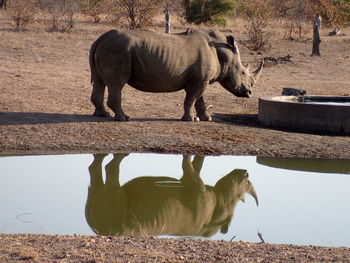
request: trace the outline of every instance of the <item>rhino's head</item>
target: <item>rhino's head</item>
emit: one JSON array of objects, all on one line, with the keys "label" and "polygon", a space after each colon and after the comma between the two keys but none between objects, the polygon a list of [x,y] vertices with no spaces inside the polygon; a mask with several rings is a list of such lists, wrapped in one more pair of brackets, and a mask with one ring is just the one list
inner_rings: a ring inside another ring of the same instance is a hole
[{"label": "rhino's head", "polygon": [[227,43],[225,49],[221,48],[221,49],[218,53],[220,62],[222,66],[222,73],[219,83],[227,90],[235,95],[239,97],[250,97],[252,92],[252,88],[259,76],[263,68],[264,60],[263,60],[258,68],[254,72],[250,73],[249,70],[249,66],[246,68],[241,64],[240,55],[238,47],[233,37],[228,35],[226,38]]}]

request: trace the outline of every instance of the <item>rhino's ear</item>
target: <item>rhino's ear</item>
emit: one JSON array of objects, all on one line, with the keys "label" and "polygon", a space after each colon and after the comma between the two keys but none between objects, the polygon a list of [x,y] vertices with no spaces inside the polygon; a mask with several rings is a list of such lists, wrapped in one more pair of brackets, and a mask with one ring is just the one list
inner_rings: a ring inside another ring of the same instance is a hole
[{"label": "rhino's ear", "polygon": [[230,35],[231,36],[227,36],[226,39],[227,43],[233,47],[235,46],[234,43],[235,42],[234,37]]},{"label": "rhino's ear", "polygon": [[226,39],[228,47],[236,54],[238,53],[237,47],[235,43],[234,37],[232,36],[227,36]]}]

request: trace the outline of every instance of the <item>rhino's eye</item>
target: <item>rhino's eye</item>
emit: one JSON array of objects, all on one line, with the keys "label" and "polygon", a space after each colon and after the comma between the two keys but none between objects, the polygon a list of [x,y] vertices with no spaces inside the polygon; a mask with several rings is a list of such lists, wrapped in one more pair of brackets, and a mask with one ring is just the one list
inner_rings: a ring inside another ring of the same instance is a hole
[{"label": "rhino's eye", "polygon": [[244,71],[242,71],[242,75],[246,75],[246,72]]}]

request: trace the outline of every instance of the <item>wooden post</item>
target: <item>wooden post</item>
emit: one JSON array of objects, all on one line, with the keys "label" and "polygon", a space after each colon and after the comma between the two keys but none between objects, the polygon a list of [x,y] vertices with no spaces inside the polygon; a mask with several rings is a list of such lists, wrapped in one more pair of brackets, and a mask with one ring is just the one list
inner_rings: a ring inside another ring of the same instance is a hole
[{"label": "wooden post", "polygon": [[165,16],[165,20],[166,26],[165,33],[170,34],[170,9],[168,4],[167,3],[164,10]]},{"label": "wooden post", "polygon": [[313,27],[313,41],[312,52],[311,56],[316,55],[320,56],[320,51],[319,46],[321,42],[320,30],[321,26],[321,19],[320,15],[317,15],[314,22]]}]

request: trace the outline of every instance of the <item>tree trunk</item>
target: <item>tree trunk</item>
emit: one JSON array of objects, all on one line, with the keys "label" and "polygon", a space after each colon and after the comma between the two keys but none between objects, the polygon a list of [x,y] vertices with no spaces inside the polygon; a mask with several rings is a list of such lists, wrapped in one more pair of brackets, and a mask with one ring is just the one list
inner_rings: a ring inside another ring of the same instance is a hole
[{"label": "tree trunk", "polygon": [[166,26],[165,33],[170,34],[170,13],[169,6],[167,5],[164,10],[165,16],[165,20]]},{"label": "tree trunk", "polygon": [[191,1],[189,0],[183,0],[183,4],[185,11],[185,17],[187,22],[191,21],[190,20],[190,11]]},{"label": "tree trunk", "polygon": [[319,46],[321,42],[320,30],[321,24],[321,19],[319,15],[317,15],[314,22],[313,29],[313,41],[312,52],[311,56],[316,55],[320,56],[320,51]]},{"label": "tree trunk", "polygon": [[6,8],[7,0],[0,0],[0,8],[4,8],[6,11]]}]

